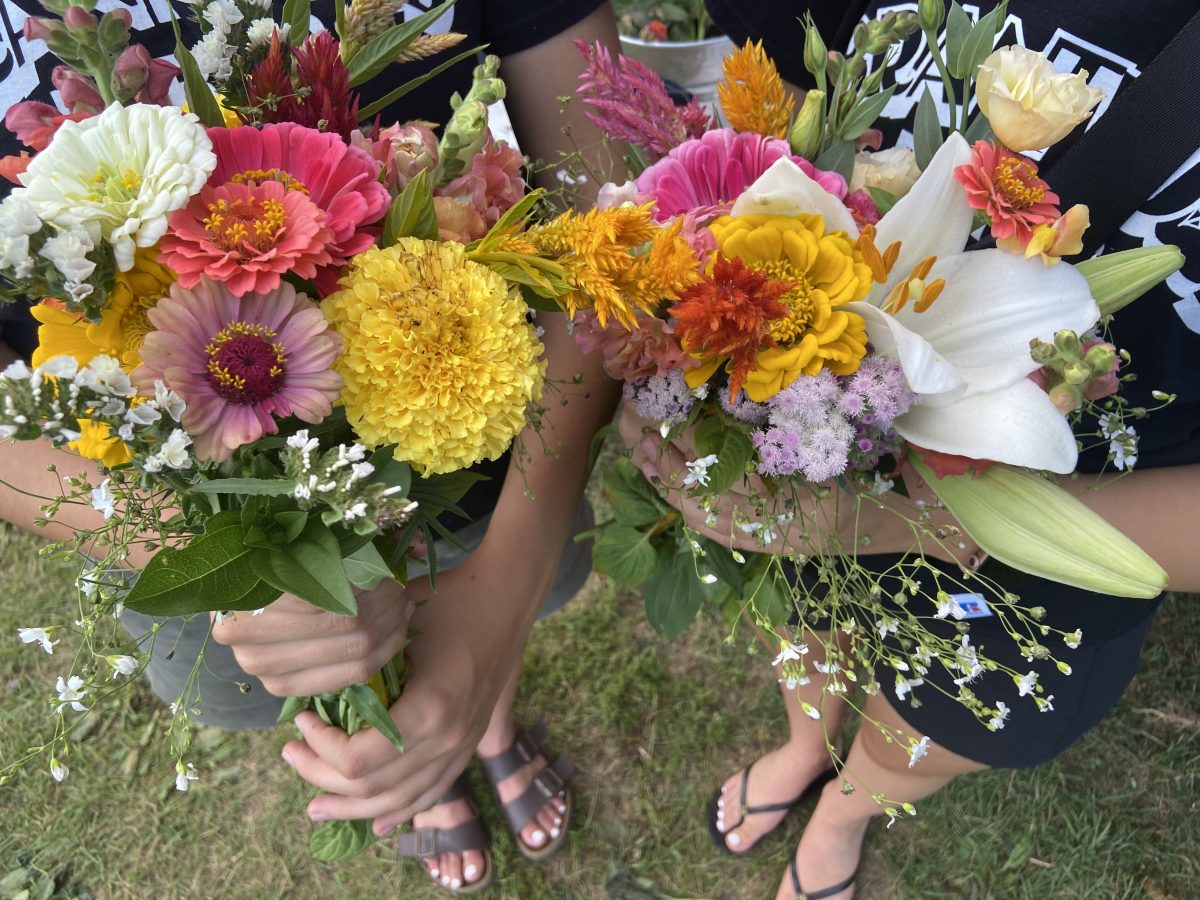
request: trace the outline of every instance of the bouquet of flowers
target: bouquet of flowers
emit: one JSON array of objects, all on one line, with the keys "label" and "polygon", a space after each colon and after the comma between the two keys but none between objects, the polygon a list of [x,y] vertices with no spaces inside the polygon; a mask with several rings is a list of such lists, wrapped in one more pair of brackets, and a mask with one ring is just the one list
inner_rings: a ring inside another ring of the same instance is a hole
[{"label": "bouquet of flowers", "polygon": [[[855,683],[877,693],[876,662],[888,660],[901,699],[935,666],[949,669],[960,688],[958,699],[991,728],[1003,727],[1004,711],[986,704],[965,686],[982,670],[1000,666],[972,643],[965,622],[952,638],[929,628],[930,619],[963,618],[960,600],[981,593],[1027,658],[1057,659],[1037,614],[965,559],[947,572],[926,559],[934,549],[966,548],[965,538],[1010,567],[1079,587],[1129,597],[1153,597],[1165,587],[1165,573],[1144,553],[1053,481],[1075,470],[1078,448],[1097,419],[1114,468],[1127,469],[1136,459],[1134,411],[1116,392],[1130,359],[1104,336],[1107,318],[1182,265],[1177,247],[1148,248],[1070,264],[1089,219],[1086,206],[1064,210],[1026,151],[1061,140],[1102,98],[1080,75],[1055,74],[1045,57],[1019,47],[992,50],[1004,5],[973,25],[956,3],[944,51],[936,37],[946,10],[937,2],[857,26],[852,56],[830,53],[810,22],[803,60],[817,83],[797,111],[772,62],[751,42],[726,59],[718,90],[724,127],[695,107],[674,107],[656,76],[638,62],[581,45],[587,65],[578,91],[596,123],[631,146],[637,180],[601,191],[603,203],[651,208],[657,221],[686,235],[704,275],[676,300],[639,313],[633,330],[618,330],[585,313],[575,325],[580,345],[603,350],[610,375],[625,382],[624,442],[649,444],[674,457],[651,467],[655,485],[625,459],[608,471],[604,489],[614,517],[600,529],[593,556],[597,569],[642,588],[650,621],[667,637],[683,631],[707,600],[723,606],[733,624],[742,613],[768,632],[795,631],[779,640],[783,679],[806,684],[803,642],[816,639],[814,625],[849,636],[847,651],[831,640],[822,674],[828,691],[843,694]],[[928,95],[917,112],[914,149],[880,148],[881,134],[870,129],[894,90],[881,88],[892,44],[921,29],[947,83],[947,97],[963,97],[963,113],[945,132]],[[882,514],[910,545],[908,554],[880,573],[861,562]],[[1003,668],[1043,710],[1052,702],[1029,675]],[[936,495],[931,502],[908,502],[904,476],[916,474]],[[1078,646],[1079,634],[1063,632],[1066,647]],[[979,109],[968,122],[972,85]],[[731,545],[761,549],[752,559]]]},{"label": "bouquet of flowers", "polygon": [[[654,224],[648,211],[616,210],[533,221],[540,194],[526,190],[520,153],[490,136],[486,107],[504,95],[494,56],[477,67],[470,92],[453,98],[440,138],[424,123],[364,125],[416,83],[360,108],[357,88],[396,61],[419,59],[452,47],[462,36],[422,34],[450,3],[398,25],[380,4],[338,5],[338,33],[308,33],[309,3],[290,0],[279,23],[255,0],[211,0],[194,6],[204,37],[193,47],[176,44],[177,68],[128,43],[129,15],[120,10],[94,17],[90,3],[68,5],[47,2],[61,17],[30,18],[26,33],[45,40],[64,62],[54,76],[70,112],[31,102],[10,109],[7,120],[34,152],[4,163],[20,186],[0,205],[0,299],[38,298],[39,345],[30,364],[15,362],[0,377],[0,439],[46,440],[95,462],[98,475],[64,473],[61,496],[48,498],[47,517],[70,505],[91,506],[103,513],[103,525],[79,532],[63,551],[86,553],[77,621],[22,628],[20,639],[46,651],[80,642],[51,699],[53,737],[3,767],[0,779],[44,756],[56,781],[67,777],[72,718],[117,694],[143,667],[155,634],[144,635],[131,656],[112,621],[126,608],[162,617],[258,611],[286,591],[328,612],[355,614],[355,590],[405,575],[419,537],[432,573],[436,538],[454,538],[438,520],[477,478],[467,468],[503,453],[537,410],[546,366],[531,309],[594,309],[599,318],[633,322],[628,304],[677,296],[686,285],[670,281],[673,258],[694,269],[686,241]],[[287,703],[285,717],[308,707],[350,731],[369,724],[404,746],[386,708],[403,690],[402,653],[366,685]],[[169,736],[179,791],[198,776],[188,750],[198,659],[188,686],[173,704]],[[316,832],[313,851],[326,859],[353,853],[372,839],[369,823],[338,823]],[[189,111],[170,105],[168,86],[182,72]],[[127,558],[137,550],[153,553],[131,588]],[[475,50],[433,68],[433,75]]]}]

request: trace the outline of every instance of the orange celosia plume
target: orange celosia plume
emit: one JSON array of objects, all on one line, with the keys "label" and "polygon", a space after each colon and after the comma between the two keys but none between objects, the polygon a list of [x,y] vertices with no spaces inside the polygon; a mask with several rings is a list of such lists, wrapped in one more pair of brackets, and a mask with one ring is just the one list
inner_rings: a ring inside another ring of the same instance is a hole
[{"label": "orange celosia plume", "polygon": [[793,98],[785,89],[777,68],[763,50],[761,42],[753,43],[748,40],[744,46],[725,58],[723,65],[724,80],[716,86],[721,106],[729,125],[736,130],[780,138],[786,137],[794,102]]}]

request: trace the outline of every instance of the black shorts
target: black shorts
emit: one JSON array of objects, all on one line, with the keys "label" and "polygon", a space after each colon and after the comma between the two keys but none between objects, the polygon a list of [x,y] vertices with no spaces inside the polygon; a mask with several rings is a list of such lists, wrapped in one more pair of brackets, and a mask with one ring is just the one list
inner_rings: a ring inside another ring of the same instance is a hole
[{"label": "black shorts", "polygon": [[[992,731],[955,698],[954,674],[935,664],[925,676],[926,684],[915,688],[903,701],[894,695],[895,671],[883,663],[875,669],[882,694],[918,736],[926,736],[948,750],[993,768],[1024,768],[1056,758],[1112,710],[1137,671],[1141,648],[1161,598],[1149,601],[1114,597],[1076,589],[1038,578],[1017,575],[1021,579],[1006,584],[1025,608],[1042,606],[1048,611],[1043,623],[1068,632],[1081,629],[1084,637],[1078,649],[1067,649],[1057,637],[1046,638],[1056,657],[1072,666],[1072,675],[1061,674],[1053,661],[1026,660],[995,616],[970,619],[971,642],[989,658],[1018,672],[1036,671],[1045,697],[1053,695],[1052,710],[1040,711],[1029,696],[1021,697],[1011,676],[1002,672],[984,672],[967,685],[986,706],[995,707],[1002,700],[1011,711],[1002,729]],[[894,556],[860,557],[867,568],[883,572],[899,558]],[[930,622],[931,630],[952,638],[956,627],[951,619]],[[986,563],[980,574],[991,577],[996,567]]]}]

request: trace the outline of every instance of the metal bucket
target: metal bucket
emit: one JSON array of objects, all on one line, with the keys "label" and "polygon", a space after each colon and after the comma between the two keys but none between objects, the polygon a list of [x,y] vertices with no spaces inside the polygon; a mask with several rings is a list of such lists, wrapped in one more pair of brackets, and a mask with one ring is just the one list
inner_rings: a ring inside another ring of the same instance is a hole
[{"label": "metal bucket", "polygon": [[673,82],[686,90],[711,111],[717,107],[716,85],[722,79],[722,59],[735,49],[733,42],[723,35],[699,41],[679,42],[648,41],[621,35],[620,40],[623,53],[646,64],[667,81]]}]

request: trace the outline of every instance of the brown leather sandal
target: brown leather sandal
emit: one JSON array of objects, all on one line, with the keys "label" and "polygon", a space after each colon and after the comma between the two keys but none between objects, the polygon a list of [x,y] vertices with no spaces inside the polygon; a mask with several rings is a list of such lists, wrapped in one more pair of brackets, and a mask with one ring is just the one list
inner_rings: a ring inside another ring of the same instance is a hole
[{"label": "brown leather sandal", "polygon": [[[487,758],[479,757],[479,762],[495,792],[499,783],[541,755],[549,763],[539,772],[526,792],[508,803],[500,802],[497,791],[498,804],[519,851],[531,861],[542,861],[554,855],[565,843],[573,809],[573,795],[569,782],[575,772],[570,761],[564,754],[549,762],[551,756],[542,746],[546,736],[546,726],[540,718],[527,732],[518,729],[512,748],[496,756]],[[540,810],[553,800],[561,792],[565,808],[558,836],[541,848],[530,848],[521,838],[521,830],[532,821]]]},{"label": "brown leather sandal", "polygon": [[459,894],[473,894],[484,890],[490,886],[495,876],[495,868],[490,850],[490,839],[479,815],[479,811],[470,795],[468,785],[464,776],[460,776],[445,795],[438,800],[438,804],[465,798],[475,817],[450,829],[427,828],[414,830],[399,836],[396,842],[396,850],[399,856],[421,860],[436,858],[444,853],[464,853],[470,851],[479,851],[484,859],[484,872],[479,880],[456,888],[447,887],[435,878],[433,883],[452,893]]}]

